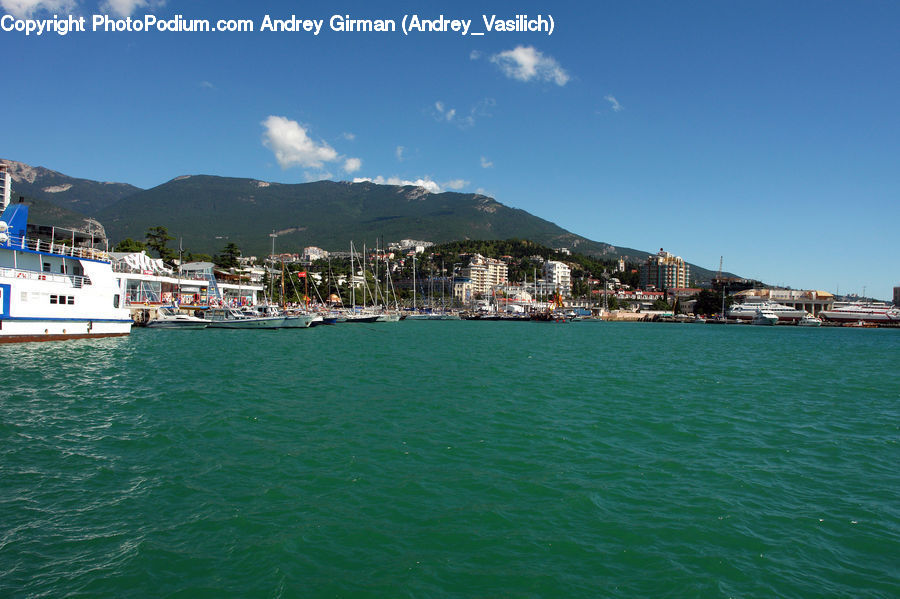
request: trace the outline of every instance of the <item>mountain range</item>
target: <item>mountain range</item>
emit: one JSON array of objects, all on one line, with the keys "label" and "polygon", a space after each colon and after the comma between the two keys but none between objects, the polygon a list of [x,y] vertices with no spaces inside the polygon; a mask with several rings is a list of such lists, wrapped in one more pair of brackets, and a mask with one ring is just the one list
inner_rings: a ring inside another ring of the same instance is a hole
[{"label": "mountain range", "polygon": [[[91,219],[101,222],[112,243],[128,238],[143,240],[149,227],[163,225],[193,253],[218,253],[227,243],[235,243],[247,255],[266,255],[272,250],[272,232],[276,234],[276,251],[299,252],[304,246],[318,246],[331,251],[348,249],[351,239],[357,247],[374,245],[377,240],[419,239],[437,243],[468,239],[526,239],[554,248],[564,247],[589,256],[611,259],[622,257],[633,262],[644,260],[650,253],[587,239],[520,209],[512,208],[484,195],[449,192],[431,193],[420,187],[325,181],[297,184],[272,183],[251,179],[201,175],[181,176],[147,190],[123,183],[106,183],[71,177],[49,169],[3,159],[12,177],[13,197],[24,196],[36,220],[67,226]],[[716,273],[691,264],[692,278],[706,282]]]}]

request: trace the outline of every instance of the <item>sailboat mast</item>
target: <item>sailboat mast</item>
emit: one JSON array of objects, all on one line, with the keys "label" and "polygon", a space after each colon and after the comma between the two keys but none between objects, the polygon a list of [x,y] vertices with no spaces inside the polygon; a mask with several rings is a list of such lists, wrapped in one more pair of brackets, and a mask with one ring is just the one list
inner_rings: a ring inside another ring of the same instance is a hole
[{"label": "sailboat mast", "polygon": [[354,281],[355,275],[353,258],[354,250],[353,242],[351,240],[350,247],[350,276],[351,300],[351,307],[355,312],[355,288]]}]

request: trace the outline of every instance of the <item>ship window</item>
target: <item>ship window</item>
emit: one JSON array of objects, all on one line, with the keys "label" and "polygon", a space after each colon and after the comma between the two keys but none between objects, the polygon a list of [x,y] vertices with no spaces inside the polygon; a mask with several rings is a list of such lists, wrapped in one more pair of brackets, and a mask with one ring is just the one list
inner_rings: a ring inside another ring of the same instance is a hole
[{"label": "ship window", "polygon": [[74,296],[68,296],[67,299],[67,304],[70,305],[74,305]]},{"label": "ship window", "polygon": [[66,274],[67,269],[65,264],[61,264],[60,267],[60,273],[62,274]]},{"label": "ship window", "polygon": [[50,304],[57,304],[58,302],[58,296],[56,295],[51,294],[50,297]]},{"label": "ship window", "polygon": [[44,272],[50,272],[51,270],[51,264],[48,262],[44,262],[42,266],[43,273]]},{"label": "ship window", "polygon": [[117,293],[114,297],[113,304],[114,308],[119,308],[120,301],[120,297]]}]

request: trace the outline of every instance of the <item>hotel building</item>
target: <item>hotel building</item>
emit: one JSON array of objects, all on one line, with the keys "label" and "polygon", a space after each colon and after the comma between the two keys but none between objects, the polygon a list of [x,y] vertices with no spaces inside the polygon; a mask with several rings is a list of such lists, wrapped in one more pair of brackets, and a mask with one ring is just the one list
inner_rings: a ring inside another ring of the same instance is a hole
[{"label": "hotel building", "polygon": [[688,287],[690,266],[682,258],[665,251],[661,248],[657,254],[649,256],[646,262],[641,265],[641,284],[644,289],[653,288],[659,289],[680,288]]}]

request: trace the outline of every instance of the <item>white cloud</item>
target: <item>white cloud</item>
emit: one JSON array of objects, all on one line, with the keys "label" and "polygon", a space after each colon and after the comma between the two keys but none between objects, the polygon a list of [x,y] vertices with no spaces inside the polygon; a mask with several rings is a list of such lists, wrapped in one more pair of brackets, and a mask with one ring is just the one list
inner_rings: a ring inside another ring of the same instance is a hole
[{"label": "white cloud", "polygon": [[396,157],[398,161],[402,162],[404,159],[405,146],[397,146],[395,152]]},{"label": "white cloud", "polygon": [[476,50],[472,50],[470,53],[470,59],[473,60],[477,60],[481,58],[482,54],[480,51]]},{"label": "white cloud", "polygon": [[123,17],[131,16],[137,9],[147,9],[156,8],[165,4],[164,0],[104,0],[99,6],[101,12],[114,14]]},{"label": "white cloud", "polygon": [[438,120],[452,121],[456,113],[456,109],[450,109],[446,108],[442,101],[436,101],[435,104],[436,115]]},{"label": "white cloud", "polygon": [[445,122],[450,122],[463,129],[471,127],[475,124],[477,118],[492,116],[490,110],[496,105],[496,101],[492,98],[486,98],[479,101],[469,110],[468,114],[463,115],[459,115],[455,108],[446,107],[444,103],[440,101],[435,102],[435,117],[438,121]]},{"label": "white cloud", "polygon": [[403,179],[399,177],[390,177],[386,178],[380,175],[373,178],[363,177],[354,178],[353,183],[369,182],[381,185],[413,186],[420,187],[431,193],[440,193],[442,190],[439,184],[427,177],[414,180]]},{"label": "white cloud", "polygon": [[349,132],[345,132],[341,135],[345,140],[352,141],[356,138],[355,134]]},{"label": "white cloud", "polygon": [[452,180],[445,183],[443,185],[449,189],[457,190],[461,189],[469,184],[469,181],[464,180],[460,179],[455,179],[457,180]]},{"label": "white cloud", "polygon": [[326,162],[331,162],[339,159],[339,154],[324,141],[318,143],[309,137],[306,129],[297,122],[280,116],[269,116],[262,124],[265,129],[263,136],[263,144],[273,152],[281,168],[285,169],[295,166],[321,169]]},{"label": "white cloud", "polygon": [[508,77],[526,82],[533,80],[549,81],[563,87],[571,79],[568,74],[554,58],[544,55],[533,47],[529,46],[518,46],[512,50],[508,50],[492,56],[490,60],[499,67]]},{"label": "white cloud", "polygon": [[492,161],[488,160],[486,157],[482,156],[480,160],[481,166],[483,168],[488,169],[486,168],[491,168],[494,166]]},{"label": "white cloud", "polygon": [[352,173],[358,171],[361,167],[361,160],[358,158],[347,158],[343,168],[346,173]]},{"label": "white cloud", "polygon": [[74,11],[76,7],[74,0],[0,0],[0,6],[8,13],[19,18],[28,18],[41,11],[45,11],[48,13],[70,13]]},{"label": "white cloud", "polygon": [[212,90],[216,89],[215,85],[208,81],[203,80],[205,81],[201,81],[199,85],[203,88]]},{"label": "white cloud", "polygon": [[621,112],[624,108],[617,100],[614,96],[610,95],[606,95],[604,98],[611,104],[611,109],[615,112]]}]

